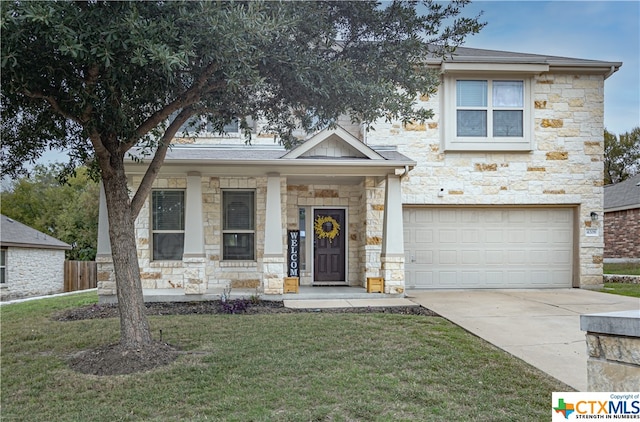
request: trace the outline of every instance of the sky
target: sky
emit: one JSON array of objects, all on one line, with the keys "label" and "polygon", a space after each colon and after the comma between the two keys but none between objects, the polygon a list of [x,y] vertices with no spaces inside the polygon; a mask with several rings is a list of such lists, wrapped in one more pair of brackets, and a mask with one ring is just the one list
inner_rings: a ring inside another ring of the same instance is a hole
[{"label": "sky", "polygon": [[[463,16],[472,17],[483,11],[481,20],[488,23],[480,33],[467,39],[464,46],[478,48],[617,62],[623,62],[622,67],[605,81],[605,128],[616,135],[627,132],[640,125],[640,0],[620,1],[505,1],[477,0],[466,6],[463,11]],[[64,161],[64,155],[53,151],[45,153],[42,162]]]},{"label": "sky", "polygon": [[477,0],[466,6],[463,12],[464,16],[471,17],[482,11],[481,21],[488,23],[477,35],[467,38],[464,47],[548,55],[623,63],[622,67],[605,81],[605,128],[612,133],[618,135],[640,126],[640,0],[623,1],[506,1]]}]

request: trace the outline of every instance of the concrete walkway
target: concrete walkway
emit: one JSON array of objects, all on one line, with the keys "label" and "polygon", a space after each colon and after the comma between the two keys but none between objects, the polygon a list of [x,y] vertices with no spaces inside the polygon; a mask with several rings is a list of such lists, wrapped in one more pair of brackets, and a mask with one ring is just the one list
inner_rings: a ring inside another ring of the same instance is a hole
[{"label": "concrete walkway", "polygon": [[587,356],[585,334],[580,328],[580,314],[586,314],[640,309],[640,299],[579,289],[548,289],[544,290],[442,290],[426,291],[412,290],[407,292],[407,297],[417,303],[430,309],[459,326],[541,370],[579,391],[587,391]]}]

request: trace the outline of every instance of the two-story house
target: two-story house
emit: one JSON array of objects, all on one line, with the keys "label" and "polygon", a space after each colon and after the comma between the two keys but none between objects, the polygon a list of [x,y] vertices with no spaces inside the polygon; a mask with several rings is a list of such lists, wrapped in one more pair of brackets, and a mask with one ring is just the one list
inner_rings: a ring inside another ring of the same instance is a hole
[{"label": "two-story house", "polygon": [[[417,100],[436,113],[430,121],[411,124],[377,122],[374,132],[349,123],[317,133],[290,152],[273,143],[273,135],[262,135],[258,122],[251,146],[246,146],[237,130],[229,126],[227,134],[176,139],[156,180],[152,194],[135,222],[143,289],[172,289],[177,297],[198,299],[226,287],[257,288],[265,294],[282,294],[285,276],[298,276],[301,286],[339,285],[365,287],[367,277],[383,277],[386,294],[402,294],[408,288],[595,288],[602,284],[603,235],[602,231],[604,82],[622,63],[464,48],[459,48],[452,59],[430,59],[426,64],[442,72],[438,94]],[[105,207],[102,199],[98,260],[101,267],[98,292],[103,300],[115,299],[115,283],[110,261]],[[131,187],[135,189],[145,171],[145,163],[128,163]]]}]

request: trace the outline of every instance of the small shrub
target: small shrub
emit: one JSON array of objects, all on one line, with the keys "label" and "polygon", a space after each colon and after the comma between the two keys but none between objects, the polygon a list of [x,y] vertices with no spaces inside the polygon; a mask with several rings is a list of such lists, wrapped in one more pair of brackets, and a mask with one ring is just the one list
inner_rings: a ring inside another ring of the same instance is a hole
[{"label": "small shrub", "polygon": [[250,306],[252,301],[243,298],[242,299],[228,300],[221,302],[221,306],[224,313],[231,314],[236,314],[245,313]]}]

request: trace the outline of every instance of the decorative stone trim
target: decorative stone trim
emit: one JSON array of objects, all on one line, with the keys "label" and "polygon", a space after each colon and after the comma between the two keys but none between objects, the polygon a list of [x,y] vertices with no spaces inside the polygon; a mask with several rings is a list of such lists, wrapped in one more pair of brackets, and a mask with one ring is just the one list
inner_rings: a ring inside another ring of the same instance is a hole
[{"label": "decorative stone trim", "polygon": [[606,274],[602,276],[605,283],[621,283],[640,284],[640,276],[628,275],[618,275]]}]

